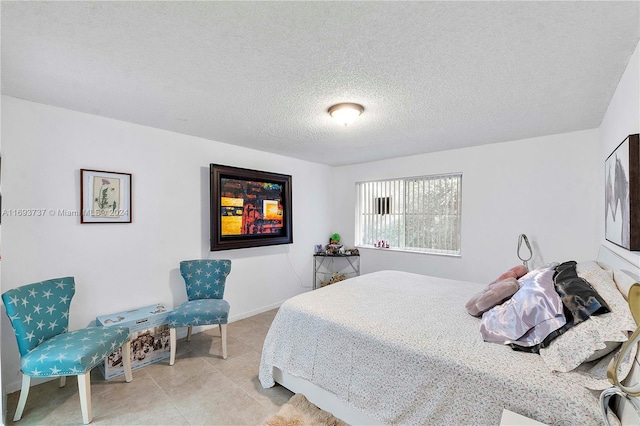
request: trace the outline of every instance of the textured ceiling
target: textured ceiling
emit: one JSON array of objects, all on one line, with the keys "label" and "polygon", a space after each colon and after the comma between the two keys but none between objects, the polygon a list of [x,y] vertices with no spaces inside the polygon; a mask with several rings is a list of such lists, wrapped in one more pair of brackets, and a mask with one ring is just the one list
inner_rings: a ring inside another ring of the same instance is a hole
[{"label": "textured ceiling", "polygon": [[[341,165],[598,127],[617,84],[640,37],[639,2],[109,2],[2,2],[2,93],[19,98],[331,165]],[[358,121],[346,128],[332,121],[326,111],[330,105],[344,101],[361,103],[366,110]]]}]

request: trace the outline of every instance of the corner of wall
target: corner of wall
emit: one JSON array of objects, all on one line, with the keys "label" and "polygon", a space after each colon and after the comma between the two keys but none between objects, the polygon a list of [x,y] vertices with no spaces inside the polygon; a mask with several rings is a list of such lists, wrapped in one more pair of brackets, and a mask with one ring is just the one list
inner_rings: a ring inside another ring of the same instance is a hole
[{"label": "corner of wall", "polygon": [[[600,161],[603,166],[605,160],[611,153],[628,135],[640,132],[640,42],[639,42],[629,60],[605,113],[599,129],[600,155]],[[631,252],[606,241],[605,234],[604,215],[601,215],[598,224],[598,232],[600,243],[632,263],[640,265],[640,252]],[[601,166],[600,177],[599,194],[604,194],[604,168]],[[598,207],[600,212],[604,212],[604,195],[603,195]]]}]

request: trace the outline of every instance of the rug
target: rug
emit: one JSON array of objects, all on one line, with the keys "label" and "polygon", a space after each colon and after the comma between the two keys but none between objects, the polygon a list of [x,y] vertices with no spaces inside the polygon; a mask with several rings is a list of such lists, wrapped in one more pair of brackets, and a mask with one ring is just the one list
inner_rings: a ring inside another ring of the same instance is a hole
[{"label": "rug", "polygon": [[277,413],[262,422],[260,426],[348,426],[348,424],[333,416],[332,414],[322,410],[307,400],[303,394],[295,394],[288,402],[283,405]]}]

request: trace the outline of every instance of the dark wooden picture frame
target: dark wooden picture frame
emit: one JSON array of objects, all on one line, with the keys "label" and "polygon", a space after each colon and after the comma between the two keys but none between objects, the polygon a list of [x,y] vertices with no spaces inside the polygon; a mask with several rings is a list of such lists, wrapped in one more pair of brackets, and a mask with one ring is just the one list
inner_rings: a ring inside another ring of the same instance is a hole
[{"label": "dark wooden picture frame", "polygon": [[132,223],[132,175],[128,173],[85,169],[80,169],[80,186],[81,208],[80,216],[81,224],[96,223]]},{"label": "dark wooden picture frame", "polygon": [[292,177],[288,175],[214,164],[210,164],[210,250],[215,251],[284,244],[293,243],[292,220]]},{"label": "dark wooden picture frame", "polygon": [[619,144],[605,161],[605,238],[609,241],[630,251],[640,251],[640,141],[639,134],[628,135],[623,142]]}]

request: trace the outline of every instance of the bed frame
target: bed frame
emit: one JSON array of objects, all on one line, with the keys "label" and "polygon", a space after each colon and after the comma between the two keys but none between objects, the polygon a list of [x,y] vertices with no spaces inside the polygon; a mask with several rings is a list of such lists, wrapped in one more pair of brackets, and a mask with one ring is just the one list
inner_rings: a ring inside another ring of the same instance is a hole
[{"label": "bed frame", "polygon": [[[354,425],[382,425],[380,421],[372,418],[339,399],[336,395],[306,380],[283,372],[278,367],[273,367],[273,376],[275,381],[284,387],[295,393],[302,393],[312,403],[348,423]],[[605,246],[600,246],[597,261],[611,269],[622,271],[638,282],[640,282],[640,266],[634,265],[628,260],[622,257]],[[635,409],[626,401],[620,399],[615,410],[623,424],[638,424],[638,419]],[[640,378],[640,369],[635,365],[628,379],[637,382]],[[510,424],[508,419],[511,413],[507,412],[507,417],[503,411],[503,424]]]}]

